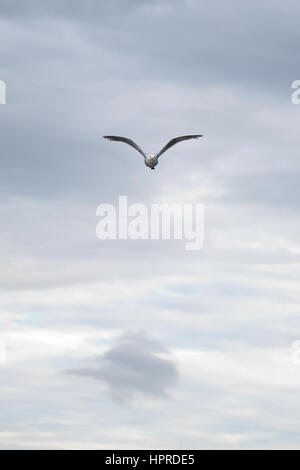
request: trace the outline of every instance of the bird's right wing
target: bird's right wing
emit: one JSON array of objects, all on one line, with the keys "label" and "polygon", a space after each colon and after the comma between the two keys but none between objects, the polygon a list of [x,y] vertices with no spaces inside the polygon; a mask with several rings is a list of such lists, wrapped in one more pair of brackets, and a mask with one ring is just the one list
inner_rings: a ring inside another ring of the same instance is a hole
[{"label": "bird's right wing", "polygon": [[123,142],[129,145],[135,149],[145,158],[146,158],[146,156],[142,149],[132,140],[128,138],[117,136],[103,136],[104,138],[109,140],[112,141],[116,141]]},{"label": "bird's right wing", "polygon": [[196,139],[200,137],[203,137],[203,135],[184,135],[186,136],[182,136],[176,137],[169,141],[156,155],[157,158],[159,158],[163,153],[176,144],[182,141],[193,139]]}]

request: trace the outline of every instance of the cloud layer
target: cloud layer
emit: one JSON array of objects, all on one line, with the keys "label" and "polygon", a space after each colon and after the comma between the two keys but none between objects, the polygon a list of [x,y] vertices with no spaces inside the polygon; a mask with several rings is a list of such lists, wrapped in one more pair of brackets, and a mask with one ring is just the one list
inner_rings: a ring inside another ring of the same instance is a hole
[{"label": "cloud layer", "polygon": [[[291,82],[298,78],[299,6],[295,0],[254,2],[184,1],[27,1],[0,2],[0,39],[5,46],[1,54],[0,79],[7,83],[7,104],[0,109],[0,184],[1,192],[0,215],[0,343],[5,346],[7,363],[0,366],[0,448],[299,448],[299,366],[293,362],[293,343],[300,338],[299,313],[300,246],[299,241],[299,106],[291,104]],[[137,241],[123,240],[101,241],[96,238],[96,208],[102,203],[118,204],[119,195],[127,195],[129,203],[203,203],[205,207],[205,243],[202,252],[185,253],[182,241],[153,240]],[[162,158],[156,172],[147,171],[138,155],[130,147],[110,145],[101,138],[105,134],[129,135],[150,153],[162,147],[171,137],[186,133],[205,134],[199,145],[176,146]]]}]

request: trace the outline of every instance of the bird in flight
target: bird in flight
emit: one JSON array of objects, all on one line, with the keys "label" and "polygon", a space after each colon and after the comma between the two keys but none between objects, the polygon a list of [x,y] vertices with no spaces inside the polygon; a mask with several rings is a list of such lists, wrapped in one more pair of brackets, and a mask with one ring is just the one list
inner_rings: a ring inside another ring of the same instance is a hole
[{"label": "bird in flight", "polygon": [[128,138],[117,136],[102,136],[106,139],[112,141],[116,141],[123,142],[129,145],[135,149],[144,157],[144,161],[145,165],[153,170],[158,163],[158,158],[166,151],[174,145],[182,141],[192,139],[196,139],[203,136],[201,135],[187,135],[183,136],[176,137],[172,139],[155,155],[151,154],[148,157],[141,148],[132,140]]}]

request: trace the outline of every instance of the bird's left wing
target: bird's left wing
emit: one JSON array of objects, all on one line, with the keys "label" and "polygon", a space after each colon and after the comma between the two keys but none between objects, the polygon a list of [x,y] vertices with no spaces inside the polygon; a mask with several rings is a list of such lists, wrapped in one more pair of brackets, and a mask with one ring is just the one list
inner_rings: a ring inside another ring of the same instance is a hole
[{"label": "bird's left wing", "polygon": [[109,140],[112,141],[118,141],[123,142],[129,145],[135,149],[141,154],[142,154],[145,159],[146,157],[146,156],[143,150],[132,140],[128,138],[117,136],[103,136],[104,138]]},{"label": "bird's left wing", "polygon": [[159,158],[163,153],[174,145],[182,141],[192,139],[196,139],[200,137],[202,137],[202,135],[185,135],[187,136],[182,136],[176,137],[171,140],[162,148],[158,154],[156,154],[156,157]]}]

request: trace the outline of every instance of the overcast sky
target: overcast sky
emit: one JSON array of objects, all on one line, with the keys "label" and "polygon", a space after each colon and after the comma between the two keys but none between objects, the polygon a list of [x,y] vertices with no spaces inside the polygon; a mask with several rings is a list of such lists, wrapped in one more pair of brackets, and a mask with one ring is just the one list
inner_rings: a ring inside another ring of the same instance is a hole
[{"label": "overcast sky", "polygon": [[[300,339],[299,307],[300,243],[300,184],[299,133],[300,107],[291,103],[291,82],[299,78],[299,1],[128,0],[0,1],[0,77],[7,85],[7,105],[0,106],[1,165],[0,170],[0,341],[6,348],[6,365],[0,365],[0,449],[201,448],[299,448],[300,368],[292,343]],[[203,251],[185,252],[183,240],[101,241],[96,237],[96,210],[100,203],[118,204],[119,195],[128,195],[128,203],[200,203],[205,205],[205,239]],[[204,133],[203,139],[179,144],[162,157],[155,171],[150,171],[136,152],[123,144],[106,142],[101,135],[110,134],[130,136],[148,153],[154,153],[175,135]]]}]

